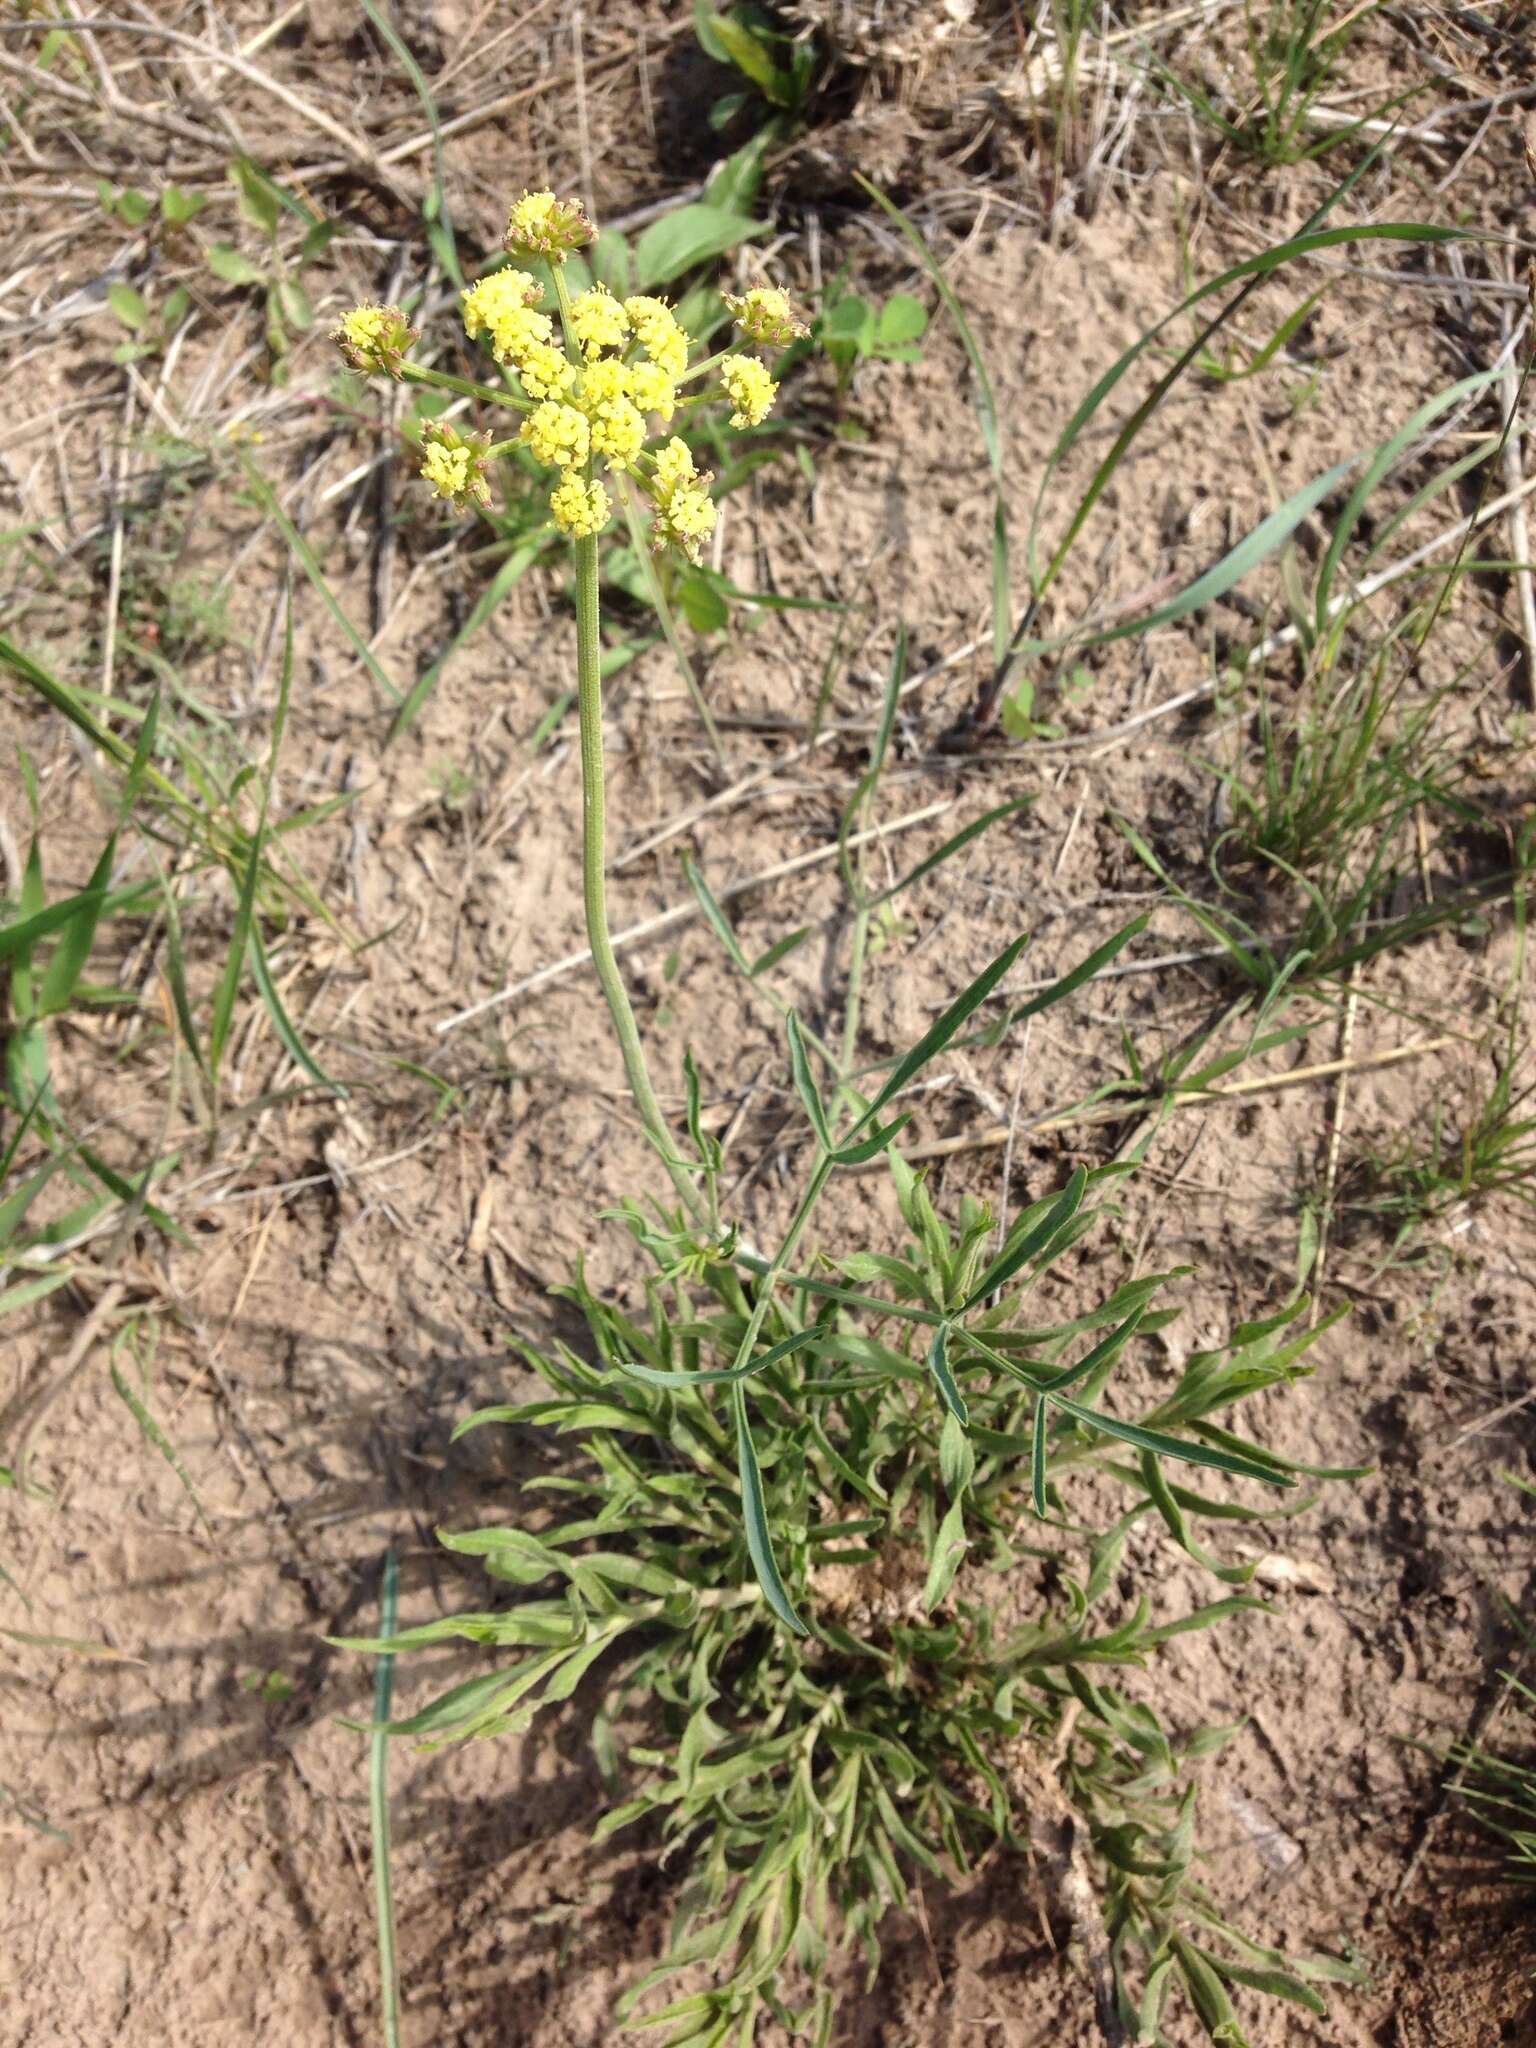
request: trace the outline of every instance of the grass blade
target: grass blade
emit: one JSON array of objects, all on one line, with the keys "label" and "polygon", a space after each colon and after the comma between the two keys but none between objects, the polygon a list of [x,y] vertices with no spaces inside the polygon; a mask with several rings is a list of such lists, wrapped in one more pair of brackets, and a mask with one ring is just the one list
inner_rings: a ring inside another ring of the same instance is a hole
[{"label": "grass blade", "polygon": [[346,613],[331,588],[315,552],[282,507],[269,480],[244,450],[239,450],[239,459],[251,490],[266,515],[278,529],[314,589],[374,683],[394,706],[400,707],[405,700]]}]

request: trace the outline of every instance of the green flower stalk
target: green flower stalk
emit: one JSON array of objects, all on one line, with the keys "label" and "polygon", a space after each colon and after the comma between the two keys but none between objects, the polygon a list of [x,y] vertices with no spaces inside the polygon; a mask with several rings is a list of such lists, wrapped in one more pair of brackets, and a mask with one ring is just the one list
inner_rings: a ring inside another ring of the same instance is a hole
[{"label": "green flower stalk", "polygon": [[[648,514],[651,550],[697,562],[718,521],[708,472],[699,472],[686,441],[669,430],[680,408],[724,401],[738,430],[763,421],[778,389],[761,359],[741,352],[746,344],[781,347],[804,332],[783,292],[764,286],[728,302],[742,335],[736,347],[689,366],[695,343],[665,300],[644,294],[620,300],[600,284],[572,296],[563,271],[569,254],[595,240],[595,229],[577,202],[545,193],[524,193],[511,209],[505,244],[514,259],[547,263],[555,291],[555,314],[544,309],[545,287],[532,273],[513,266],[492,271],[463,292],[463,322],[469,340],[482,341],[516,386],[482,384],[404,360],[417,335],[398,308],[363,304],[345,316],[334,336],[351,367],[455,392],[524,415],[516,440],[557,476],[548,501],[552,522],[571,543],[575,577],[579,718],[583,800],[583,900],[589,944],[638,1115],[692,1221],[706,1220],[697,1168],[681,1158],[650,1079],[638,1026],[613,949],[607,913],[598,547],[622,485]],[[435,494],[462,511],[490,509],[490,461],[511,446],[435,423],[424,430],[422,475]],[[719,383],[682,397],[680,387],[719,369]]]}]

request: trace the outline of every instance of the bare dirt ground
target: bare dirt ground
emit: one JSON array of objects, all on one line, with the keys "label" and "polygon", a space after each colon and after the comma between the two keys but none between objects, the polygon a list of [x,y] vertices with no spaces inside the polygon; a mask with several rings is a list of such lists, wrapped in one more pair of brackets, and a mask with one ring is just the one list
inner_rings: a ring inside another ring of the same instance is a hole
[{"label": "bare dirt ground", "polygon": [[[274,964],[327,1069],[353,1089],[343,1106],[296,1079],[259,1006],[242,1009],[233,1059],[234,1116],[211,1142],[183,1100],[164,1131],[166,1046],[117,1017],[61,1033],[60,1085],[81,1122],[127,1153],[174,1138],[182,1148],[163,1197],[186,1241],[151,1233],[109,1245],[75,1284],[6,1324],[1,1398],[28,1431],[29,1472],[48,1502],[4,1496],[0,1881],[10,1963],[0,2041],[232,2045],[252,2038],[300,2048],[378,2039],[364,1742],[368,1661],[326,1646],[375,1627],[381,1558],[394,1547],[403,1619],[486,1603],[435,1528],[515,1514],[517,1480],[548,1452],[489,1431],[450,1446],[453,1423],[526,1381],[508,1335],[548,1331],[549,1291],[584,1256],[597,1279],[622,1287],[627,1240],[592,1218],[650,1175],[607,1030],[580,970],[457,1028],[452,1014],[582,947],[575,731],[529,742],[570,672],[574,631],[558,573],[537,569],[449,664],[413,731],[385,747],[388,707],[307,582],[297,583],[295,697],[275,802],[284,813],[349,789],[355,800],[301,837],[305,871],[346,926],[301,926]],[[1209,695],[1166,713],[1253,624],[1221,606],[1086,663],[1088,679],[1039,708],[1058,736],[944,752],[986,672],[990,497],[956,334],[941,321],[917,365],[870,367],[851,401],[858,442],[827,433],[830,378],[807,373],[814,483],[788,459],[727,502],[720,565],[744,587],[855,601],[862,609],[830,740],[803,744],[836,616],[798,611],[713,640],[701,656],[707,695],[747,785],[702,816],[721,783],[662,646],[643,653],[609,692],[619,928],[688,900],[678,849],[691,848],[719,889],[811,850],[831,851],[898,624],[914,673],[885,800],[894,873],[994,802],[1034,803],[918,888],[876,965],[867,1023],[876,1052],[905,1043],[1020,928],[1036,941],[1018,972],[1043,981],[1151,909],[1135,958],[1177,962],[1091,987],[1024,1043],[956,1060],[912,1134],[945,1201],[998,1199],[1004,1151],[985,1134],[1023,1119],[1009,1154],[1015,1206],[1125,1134],[1088,1121],[1032,1130],[1120,1070],[1127,1029],[1145,1058],[1218,1013],[1229,986],[1207,945],[1134,857],[1115,820],[1135,826],[1192,887],[1212,834],[1215,785],[1206,766],[1251,737],[1246,713]],[[340,143],[241,73],[103,28],[72,92],[32,96],[15,70],[36,39],[9,36],[0,78],[32,147],[9,157],[17,283],[2,290],[10,423],[0,431],[6,525],[52,521],[52,583],[29,570],[7,592],[5,630],[57,670],[99,675],[114,519],[130,506],[118,590],[117,689],[143,692],[134,636],[163,630],[166,584],[134,580],[174,513],[176,586],[228,579],[227,612],[181,670],[186,687],[258,749],[270,729],[286,549],[241,485],[231,423],[379,658],[405,686],[439,653],[484,584],[472,547],[446,547],[386,426],[340,413],[331,398],[330,319],[359,296],[399,294],[422,272],[420,106],[351,7],[309,0],[246,60],[374,156],[348,165]],[[1243,1922],[1282,1944],[1354,1954],[1371,1971],[1323,2023],[1271,2004],[1251,2029],[1255,2048],[1487,2048],[1536,2038],[1529,1920],[1521,1926],[1420,1749],[1482,1728],[1514,1649],[1503,1601],[1529,1604],[1531,1515],[1499,1470],[1536,1471],[1527,1404],[1536,1265],[1527,1210],[1511,1198],[1456,1209],[1416,1265],[1342,1221],[1329,1248],[1324,1301],[1352,1312],[1300,1391],[1257,1403],[1254,1432],[1290,1456],[1371,1466],[1264,1536],[1279,1613],[1178,1640],[1146,1678],[1147,1694],[1177,1727],[1246,1720],[1201,1793],[1212,1885]],[[1017,89],[1006,9],[925,53],[849,72],[819,125],[785,148],[771,185],[776,235],[751,258],[807,292],[843,262],[874,293],[921,285],[850,182],[851,166],[916,208],[988,354],[1021,519],[1057,436],[1090,381],[1201,277],[1296,231],[1332,174],[1307,164],[1259,175],[1145,105],[1046,226],[1051,177]],[[611,2039],[615,1996],[660,1952],[676,1875],[652,1843],[592,1850],[605,1797],[576,1720],[392,1768],[405,2039],[414,2048],[593,2045]],[[1366,968],[1347,1028],[1341,1003],[1315,1005],[1314,1030],[1258,1068],[1277,1079],[1353,1055],[1429,1046],[1381,1069],[1256,1090],[1163,1122],[1104,1269],[1191,1264],[1174,1357],[1286,1299],[1296,1274],[1299,1199],[1325,1174],[1331,1128],[1385,1145],[1478,1081],[1475,1032],[1517,961],[1507,910]],[[1430,394],[1491,359],[1513,300],[1459,290],[1453,259],[1416,250],[1342,259],[1277,388],[1261,381],[1175,399],[1118,476],[1058,594],[1062,614],[1179,585],[1311,475],[1393,431]],[[526,184],[588,192],[601,220],[689,189],[720,150],[701,119],[721,82],[680,6],[402,6],[395,12],[446,118],[494,106],[446,142],[446,190],[467,247],[495,246],[507,200]],[[140,259],[92,182],[219,182],[219,152],[246,149],[347,224],[310,288],[321,316],[280,390],[263,381],[259,314],[230,293],[170,361],[116,368],[101,279]],[[889,1941],[879,1986],[847,2002],[846,2041],[1070,2048],[1099,2040],[1081,1957],[1021,1860],[990,1863]],[[1356,209],[1531,229],[1514,118],[1467,104],[1529,85],[1529,43],[1458,32],[1454,9],[1399,10],[1365,37],[1347,88],[1450,70],[1412,116],[1437,139],[1402,142],[1369,172]],[[707,1048],[714,1109],[738,1111],[742,1223],[761,1240],[784,1220],[796,1166],[773,1021],[752,1006],[695,918],[625,955],[654,1055],[674,1101],[685,1045]],[[1532,801],[1520,665],[1489,666],[1482,650],[1517,629],[1512,583],[1490,575],[1463,590],[1424,687],[1475,661],[1459,730],[1487,761],[1483,795],[1517,819]],[[0,792],[12,839],[25,845],[19,744],[42,780],[42,819],[58,884],[82,885],[101,835],[74,739],[9,684],[0,700]],[[155,1400],[203,1516],[113,1393],[103,1341],[135,1306],[153,1306]],[[734,905],[750,952],[799,923],[829,940],[839,912],[834,860],[752,889]],[[237,54],[267,25],[244,7],[141,16]],[[1197,1575],[1166,1541],[1138,1532],[1126,1562],[1176,1611]],[[895,1207],[876,1177],[853,1180],[839,1234],[889,1240]],[[1051,485],[1052,518],[1074,502],[1103,443],[1082,448]],[[103,973],[162,1001],[153,961],[125,946]],[[825,952],[808,946],[790,972],[810,1010],[827,999]],[[423,1701],[458,1667],[401,1665],[400,1705]],[[1252,317],[1266,335],[1302,294],[1281,286]],[[1477,871],[1442,852],[1430,881],[1443,892]],[[170,442],[213,452],[167,485]]]}]

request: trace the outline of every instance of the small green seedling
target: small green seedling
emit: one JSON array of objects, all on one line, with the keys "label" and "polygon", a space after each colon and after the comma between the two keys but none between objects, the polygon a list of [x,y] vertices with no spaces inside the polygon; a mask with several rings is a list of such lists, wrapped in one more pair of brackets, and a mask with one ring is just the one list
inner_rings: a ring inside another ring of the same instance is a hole
[{"label": "small green seedling", "polygon": [[908,294],[896,293],[878,308],[860,295],[833,287],[813,324],[812,340],[834,365],[839,407],[846,401],[856,371],[867,361],[912,363],[921,359],[920,343],[928,327],[928,314],[920,302]]},{"label": "small green seedling", "polygon": [[[266,247],[259,261],[248,256],[231,242],[214,242],[206,251],[207,265],[217,279],[229,285],[259,287],[265,294],[267,344],[272,357],[274,382],[286,375],[283,363],[294,335],[307,331],[315,319],[312,305],[298,272],[321,256],[340,229],[340,223],[325,220],[271,179],[250,158],[237,158],[229,167],[242,219],[264,238]],[[304,230],[296,256],[284,252],[280,239],[285,214]]]},{"label": "small green seedling", "polygon": [[720,131],[756,99],[767,104],[772,128],[788,128],[803,112],[819,62],[815,45],[808,36],[791,37],[775,27],[759,6],[736,5],[721,13],[707,0],[695,0],[695,29],[700,47],[713,61],[735,68],[747,82],[747,88],[722,95],[713,105],[708,116],[711,127]]}]

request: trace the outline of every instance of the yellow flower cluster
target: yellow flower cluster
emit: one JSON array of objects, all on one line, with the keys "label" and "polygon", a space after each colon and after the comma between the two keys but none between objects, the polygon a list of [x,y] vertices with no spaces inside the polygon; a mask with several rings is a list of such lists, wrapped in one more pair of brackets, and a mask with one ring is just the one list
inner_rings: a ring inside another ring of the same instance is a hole
[{"label": "yellow flower cluster", "polygon": [[778,287],[754,287],[741,296],[721,294],[736,323],[748,340],[763,345],[784,347],[808,334],[809,330],[794,314],[787,294]]},{"label": "yellow flower cluster", "polygon": [[364,374],[383,371],[397,378],[401,375],[401,361],[417,336],[398,307],[364,303],[346,314],[332,337],[351,366]]},{"label": "yellow flower cluster", "polygon": [[576,468],[586,464],[591,446],[589,421],[585,412],[569,404],[546,401],[538,406],[525,422],[521,434],[538,460],[549,467]]},{"label": "yellow flower cluster", "polygon": [[680,377],[687,368],[689,337],[666,302],[654,297],[637,296],[626,299],[624,309],[640,345],[648,359],[672,379]]},{"label": "yellow flower cluster", "polygon": [[567,470],[551,496],[551,510],[556,526],[573,538],[585,538],[599,533],[606,524],[611,511],[608,494],[601,482],[584,480],[576,470]]},{"label": "yellow flower cluster", "polygon": [[[539,461],[563,473],[550,501],[557,526],[577,538],[599,530],[610,514],[608,493],[586,475],[593,459],[634,476],[642,489],[656,492],[658,544],[673,540],[696,558],[699,540],[712,530],[716,514],[680,440],[669,444],[689,461],[686,479],[663,467],[661,484],[651,485],[640,467],[651,415],[669,427],[677,406],[676,380],[687,372],[691,340],[666,301],[644,295],[621,300],[598,284],[570,300],[568,325],[575,362],[561,357],[558,377],[546,357],[555,355],[551,318],[534,307],[530,279],[518,272],[501,272],[465,293],[465,326],[471,337],[486,333],[499,360],[515,368],[529,396],[540,400],[524,423],[520,437]],[[766,409],[773,392],[749,376],[736,403]]]},{"label": "yellow flower cluster", "polygon": [[431,421],[424,429],[422,476],[431,485],[435,495],[464,510],[472,503],[484,509],[490,507],[491,493],[485,474],[490,446],[489,437],[483,434],[462,435],[453,426]]},{"label": "yellow flower cluster", "polygon": [[486,334],[498,362],[514,368],[530,397],[541,400],[556,397],[574,382],[576,370],[553,341],[553,323],[550,315],[537,308],[544,289],[524,272],[510,268],[492,273],[464,291],[464,323],[470,339]]},{"label": "yellow flower cluster", "polygon": [[761,423],[772,407],[778,388],[762,363],[755,358],[744,356],[732,356],[722,366],[722,380],[735,409],[731,416],[731,425],[740,430]]},{"label": "yellow flower cluster", "polygon": [[504,244],[515,255],[543,257],[555,264],[562,266],[571,250],[587,246],[595,239],[595,229],[577,201],[557,198],[552,192],[525,193],[511,208]]},{"label": "yellow flower cluster", "polygon": [[604,286],[598,285],[576,297],[571,308],[572,331],[587,361],[592,362],[606,349],[623,350],[629,331],[629,322],[625,308]]},{"label": "yellow flower cluster", "polygon": [[[763,422],[779,390],[763,362],[733,347],[690,369],[691,337],[665,299],[643,294],[621,298],[600,282],[571,296],[561,270],[570,252],[592,244],[597,232],[577,203],[548,192],[524,192],[510,211],[505,247],[517,258],[549,264],[559,299],[560,327],[544,304],[546,287],[525,269],[509,267],[491,273],[463,291],[463,321],[469,339],[485,338],[498,363],[516,373],[523,396],[492,392],[419,366],[404,366],[412,378],[515,405],[525,413],[520,439],[540,463],[560,473],[549,506],[560,530],[580,539],[600,532],[612,513],[609,491],[591,473],[597,461],[630,479],[652,504],[655,546],[675,546],[695,562],[718,521],[707,474],[698,473],[686,443],[674,434],[648,452],[654,422],[670,431],[684,383],[719,365],[720,382],[691,401],[729,400],[731,425],[741,430]],[[510,445],[434,424],[424,431],[422,475],[440,498],[461,507],[490,504],[487,463]],[[416,337],[399,308],[364,304],[346,314],[334,338],[355,368],[401,376],[403,357]],[[780,348],[806,333],[781,289],[763,285],[724,299],[747,343]]]},{"label": "yellow flower cluster", "polygon": [[713,532],[717,519],[717,509],[708,495],[709,474],[697,474],[691,453],[682,439],[673,436],[656,455],[652,483],[655,505],[654,532],[658,546],[674,543],[695,563],[700,559],[700,543]]}]

